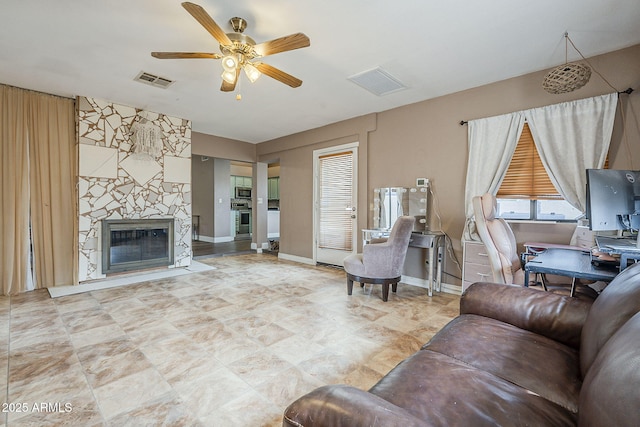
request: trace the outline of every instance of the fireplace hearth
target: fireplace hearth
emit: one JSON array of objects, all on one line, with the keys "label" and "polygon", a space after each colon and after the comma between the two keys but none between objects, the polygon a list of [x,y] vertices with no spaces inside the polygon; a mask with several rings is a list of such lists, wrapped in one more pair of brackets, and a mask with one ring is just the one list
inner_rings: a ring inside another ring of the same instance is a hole
[{"label": "fireplace hearth", "polygon": [[142,219],[102,220],[102,273],[104,274],[129,271],[155,267],[174,265],[174,219],[169,217],[164,219]]}]

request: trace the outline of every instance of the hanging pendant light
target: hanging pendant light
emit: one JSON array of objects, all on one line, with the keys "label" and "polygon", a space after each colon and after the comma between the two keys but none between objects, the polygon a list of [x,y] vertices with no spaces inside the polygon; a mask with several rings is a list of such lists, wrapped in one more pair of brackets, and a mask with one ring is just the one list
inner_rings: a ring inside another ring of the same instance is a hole
[{"label": "hanging pendant light", "polygon": [[558,94],[571,92],[584,86],[589,80],[591,76],[591,69],[588,65],[576,62],[568,63],[568,43],[570,42],[576,51],[582,56],[573,43],[569,38],[568,33],[565,32],[565,64],[554,68],[545,77],[542,84],[544,90],[552,94]]}]

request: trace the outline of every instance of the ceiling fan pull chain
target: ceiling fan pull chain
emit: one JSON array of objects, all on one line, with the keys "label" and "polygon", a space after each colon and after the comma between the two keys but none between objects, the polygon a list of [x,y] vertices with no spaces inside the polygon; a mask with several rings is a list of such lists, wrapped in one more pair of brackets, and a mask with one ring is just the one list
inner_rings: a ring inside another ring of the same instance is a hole
[{"label": "ceiling fan pull chain", "polygon": [[236,84],[236,101],[240,101],[242,100],[242,96],[240,91],[241,89],[241,79],[239,78],[240,76],[238,75],[238,80]]}]

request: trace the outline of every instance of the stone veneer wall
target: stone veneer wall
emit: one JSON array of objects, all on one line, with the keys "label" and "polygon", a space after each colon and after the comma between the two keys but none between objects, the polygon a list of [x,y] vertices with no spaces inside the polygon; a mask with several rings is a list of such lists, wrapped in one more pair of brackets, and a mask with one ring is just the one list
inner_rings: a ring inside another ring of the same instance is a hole
[{"label": "stone veneer wall", "polygon": [[[105,277],[101,271],[102,256],[101,245],[101,219],[130,219],[175,218],[174,267],[190,266],[191,260],[191,121],[116,104],[94,98],[78,97],[79,175],[79,278],[81,282]],[[144,119],[162,129],[162,153],[157,159],[142,159],[132,154],[131,125]]]}]

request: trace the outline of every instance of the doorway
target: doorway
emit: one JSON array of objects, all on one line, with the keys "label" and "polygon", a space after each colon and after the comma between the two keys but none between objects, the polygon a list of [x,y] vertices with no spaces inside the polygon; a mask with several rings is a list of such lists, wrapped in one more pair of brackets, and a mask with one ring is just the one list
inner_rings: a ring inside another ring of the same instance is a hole
[{"label": "doorway", "polygon": [[316,262],[342,266],[344,258],[356,252],[357,248],[357,154],[358,142],[314,151],[314,258]]}]

